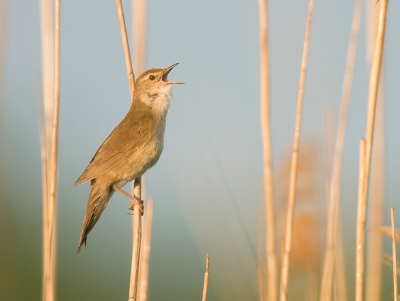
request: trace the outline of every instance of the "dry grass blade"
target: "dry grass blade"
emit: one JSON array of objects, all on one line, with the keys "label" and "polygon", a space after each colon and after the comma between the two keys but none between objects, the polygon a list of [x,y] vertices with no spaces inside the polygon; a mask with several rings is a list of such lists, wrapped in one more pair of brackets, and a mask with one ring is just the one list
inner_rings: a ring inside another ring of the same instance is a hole
[{"label": "dry grass blade", "polygon": [[349,106],[355,59],[362,12],[363,0],[357,0],[355,5],[349,44],[348,48],[346,65],[342,91],[342,95],[338,127],[336,141],[329,196],[327,232],[322,282],[320,300],[330,301],[332,294],[332,283],[334,268],[342,275],[339,280],[342,282],[339,286],[341,289],[339,293],[340,295],[339,299],[345,301],[346,299],[344,264],[339,262],[335,262],[334,257],[335,252],[344,252],[341,250],[337,250],[338,246],[334,243],[338,241],[339,235],[338,231],[340,221],[339,217],[340,205],[340,191],[341,171],[347,121],[348,108]]},{"label": "dry grass blade", "polygon": [[206,266],[204,278],[203,291],[202,297],[202,301],[206,301],[207,299],[208,286],[209,276],[209,269],[210,253],[207,253],[206,260]]},{"label": "dry grass blade", "polygon": [[266,236],[264,231],[265,227],[264,222],[265,224],[264,203],[260,203],[258,213],[258,220],[257,227],[258,231],[257,236],[257,275],[259,298],[260,301],[264,301],[268,300],[266,282],[267,284],[267,274],[266,261],[265,242]]},{"label": "dry grass blade", "polygon": [[[45,149],[48,154],[50,149],[50,162],[47,162],[48,157],[47,154],[42,157],[46,162],[42,162],[42,167],[48,171],[43,171],[43,187],[47,191],[43,191],[44,209],[44,238],[43,289],[43,300],[50,301],[55,300],[55,292],[56,272],[55,268],[56,260],[56,207],[58,162],[58,135],[59,113],[60,87],[60,0],[55,0],[55,25],[54,48],[54,70],[53,79],[54,87],[53,104],[49,105],[49,99],[44,98],[46,111],[51,108],[50,113],[46,112],[45,123],[50,119],[53,118],[51,126],[45,125],[46,131],[46,141]],[[46,13],[42,16],[51,12],[51,7],[49,2],[45,3],[46,7],[41,7]],[[46,82],[44,89],[46,94],[51,89],[47,87],[51,82],[45,77]],[[44,36],[50,33],[44,29],[49,25],[49,19],[47,19],[47,26],[42,26]],[[52,41],[47,35],[47,42]],[[45,74],[52,73],[48,69]],[[47,50],[52,47],[44,46]],[[47,130],[51,127],[51,131]],[[51,64],[46,65],[51,67]],[[42,141],[42,148],[44,143]],[[46,56],[44,59],[47,60]]]},{"label": "dry grass blade", "polygon": [[363,197],[363,185],[365,177],[365,157],[366,143],[364,139],[360,139],[359,162],[358,196],[357,215],[356,243],[356,301],[363,301],[363,290],[364,268],[364,251],[365,229],[365,218],[366,202]]},{"label": "dry grass blade", "polygon": [[[376,228],[368,229],[372,232],[379,232],[390,237],[392,236],[392,231],[391,227],[379,227],[381,228]],[[397,243],[400,243],[400,231],[395,229],[395,238]]]},{"label": "dry grass blade", "polygon": [[[43,260],[42,283],[42,290],[43,300],[48,300],[47,296],[49,291],[46,287],[49,287],[48,276],[48,269],[50,262],[48,258],[49,252],[47,252],[48,248],[48,206],[48,167],[48,161],[46,143],[46,127],[45,122],[44,101],[42,93],[40,93],[42,90],[41,85],[38,84],[38,97],[39,118],[40,134],[41,156],[42,183],[42,187],[43,213],[43,255],[42,262]],[[41,81],[38,79],[38,83]]]},{"label": "dry grass blade", "polygon": [[[138,283],[139,283],[138,290],[138,300],[144,301],[147,300],[148,277],[149,271],[149,265],[151,245],[152,220],[153,218],[153,200],[150,198],[146,203],[146,209],[144,221],[143,232],[143,239],[142,237],[140,256]],[[143,182],[142,187],[143,189]]]},{"label": "dry grass blade", "polygon": [[259,0],[260,18],[260,48],[261,88],[261,93],[260,107],[262,131],[262,135],[264,158],[264,191],[266,230],[266,245],[268,285],[267,291],[268,293],[268,300],[273,301],[277,300],[277,284],[278,280],[275,245],[275,212],[273,194],[273,184],[272,161],[271,147],[270,124],[269,77],[269,66],[268,43],[267,34],[268,36],[267,17],[267,5],[266,0]]},{"label": "dry grass blade", "polygon": [[[133,11],[133,21],[134,19],[132,34],[133,32],[134,48],[134,62],[133,66],[136,74],[140,74],[144,71],[145,59],[145,36],[146,32],[145,28],[146,18],[146,0],[134,0],[132,5]],[[139,268],[138,277],[138,291],[137,295],[139,300],[147,300],[148,276],[149,266],[150,248],[151,230],[153,201],[149,200],[146,205],[146,212],[144,224],[143,240],[141,244],[139,263],[138,264]],[[145,193],[145,176],[143,175],[140,180],[140,195],[143,200],[146,200]],[[132,225],[133,229],[133,233],[135,233],[135,216],[133,216],[133,221]],[[133,270],[131,272],[131,281],[134,279]],[[130,287],[134,286],[132,282]],[[135,245],[133,245],[133,249],[135,249]],[[134,192],[135,195],[139,192]],[[135,236],[133,241],[135,242]]]},{"label": "dry grass blade", "polygon": [[[133,241],[132,254],[131,273],[130,282],[129,297],[128,301],[133,301],[137,300],[138,279],[139,267],[140,252],[141,236],[141,216],[140,207],[137,205],[135,205],[133,215],[134,213],[134,218],[133,225],[134,223]],[[135,179],[134,185],[134,194],[136,198],[141,198],[141,177]]]},{"label": "dry grass blade", "polygon": [[134,20],[132,33],[134,33],[134,54],[133,52],[134,62],[133,66],[134,68],[135,74],[140,75],[144,71],[145,65],[145,61],[146,29],[146,0],[134,0],[133,11]]},{"label": "dry grass blade", "polygon": [[[365,161],[364,178],[362,183],[360,183],[359,192],[361,192],[362,203],[366,206],[358,209],[359,211],[361,209],[359,220],[365,220],[367,199],[368,195],[368,187],[370,175],[370,171],[372,148],[374,133],[376,106],[379,80],[382,63],[386,24],[386,20],[388,1],[386,0],[380,0],[381,5],[379,17],[377,37],[371,70],[369,89],[367,119],[365,142]],[[356,259],[356,301],[360,301],[363,300],[364,279],[364,254],[360,254],[364,252],[364,237],[360,237],[357,242],[357,252],[360,257]],[[363,229],[357,228],[357,234],[363,236],[365,235],[365,223]],[[358,224],[357,227],[362,226]]]},{"label": "dry grass blade", "polygon": [[[385,125],[384,114],[384,94],[383,92],[384,76],[380,76],[376,108],[376,118],[374,132],[373,151],[371,161],[371,173],[369,193],[369,202],[367,210],[368,214],[368,226],[373,228],[382,226],[384,222],[385,184],[385,136],[384,129]],[[381,233],[377,232],[367,232],[368,238],[366,248],[367,252],[366,257],[366,301],[376,301],[381,299],[382,287],[382,266],[380,258],[383,250],[383,237]],[[373,52],[375,47],[378,25],[379,10],[380,6],[376,1],[367,1],[366,9],[367,49],[367,65],[370,69]]]},{"label": "dry grass blade", "polygon": [[[141,214],[140,209],[138,204],[136,204],[133,211],[134,217],[133,225],[134,223],[133,240],[132,257],[129,296],[130,301],[136,300],[138,281],[139,260],[140,254],[141,228]],[[124,14],[122,5],[121,0],[116,0],[116,4],[118,13],[120,27],[123,46],[125,59],[131,97],[131,101],[133,100],[134,84],[135,80],[133,72],[126,27],[125,22]],[[134,194],[137,198],[141,199],[141,177],[135,179],[134,186]]]},{"label": "dry grass blade", "polygon": [[54,8],[51,0],[40,0],[40,9],[42,50],[42,74],[43,78],[42,82],[43,86],[44,114],[45,121],[46,151],[48,154],[48,158],[51,151],[51,138],[54,107],[54,54],[54,23],[53,14]]},{"label": "dry grass blade", "polygon": [[131,99],[132,101],[133,99],[133,95],[135,79],[134,77],[131,59],[128,40],[125,21],[123,8],[122,5],[121,0],[116,0],[116,4],[118,13],[120,27],[123,46],[124,53],[127,72],[129,84]]},{"label": "dry grass blade", "polygon": [[394,208],[392,206],[390,210],[391,218],[391,224],[392,236],[391,234],[392,240],[392,260],[393,280],[394,300],[395,301],[399,300],[398,299],[397,279],[397,264],[396,245],[396,240],[394,212]]},{"label": "dry grass blade", "polygon": [[301,73],[300,78],[298,98],[296,118],[295,130],[291,162],[289,194],[286,225],[284,246],[283,251],[283,255],[281,275],[280,298],[281,301],[286,301],[289,275],[289,259],[291,247],[292,233],[293,222],[295,203],[295,194],[297,178],[297,172],[298,154],[302,109],[304,90],[306,70],[308,53],[310,32],[314,0],[310,0],[307,25],[302,60]]},{"label": "dry grass blade", "polygon": [[43,209],[43,241],[42,296],[43,300],[54,300],[51,277],[51,272],[53,269],[51,266],[51,248],[49,237],[49,177],[50,169],[49,156],[51,152],[51,130],[53,114],[53,105],[54,61],[54,31],[52,14],[53,9],[51,0],[44,0],[40,1],[41,17],[42,60],[43,86],[42,91],[44,104],[39,105],[40,118],[41,140],[42,179]]}]

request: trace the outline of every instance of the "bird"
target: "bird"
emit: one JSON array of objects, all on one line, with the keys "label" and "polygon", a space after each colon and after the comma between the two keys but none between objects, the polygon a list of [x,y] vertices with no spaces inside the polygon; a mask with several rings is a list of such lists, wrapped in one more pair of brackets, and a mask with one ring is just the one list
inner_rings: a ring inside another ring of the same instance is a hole
[{"label": "bird", "polygon": [[[164,146],[164,137],[166,122],[166,117],[172,97],[171,91],[174,84],[184,84],[180,82],[168,81],[168,74],[178,63],[164,69],[150,69],[142,73],[135,82],[131,106],[125,117],[115,128],[99,148],[82,174],[74,184],[79,185],[90,180],[91,190],[88,198],[86,211],[77,250],[77,255],[86,243],[88,235],[99,219],[115,191],[121,192],[125,195],[129,195],[121,189],[124,185],[141,176],[150,168],[156,164],[160,157]],[[134,202],[143,202],[131,196],[133,203],[128,209],[133,209]]]}]

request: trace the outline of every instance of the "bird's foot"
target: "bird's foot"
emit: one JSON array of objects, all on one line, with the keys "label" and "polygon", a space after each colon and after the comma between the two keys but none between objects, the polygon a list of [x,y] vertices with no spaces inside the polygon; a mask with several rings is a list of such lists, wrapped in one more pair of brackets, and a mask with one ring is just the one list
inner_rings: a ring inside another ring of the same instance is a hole
[{"label": "bird's foot", "polygon": [[139,207],[139,209],[141,213],[142,216],[144,212],[144,204],[143,200],[140,199],[136,197],[135,196],[133,200],[132,198],[132,204],[128,207],[130,210],[134,210],[135,206],[138,205]]},{"label": "bird's foot", "polygon": [[132,204],[128,207],[130,210],[134,210],[135,206],[138,204],[141,215],[143,215],[144,211],[144,202],[140,199],[135,196],[133,196],[129,194],[115,185],[113,185],[113,189],[118,192],[122,194],[132,200]]}]

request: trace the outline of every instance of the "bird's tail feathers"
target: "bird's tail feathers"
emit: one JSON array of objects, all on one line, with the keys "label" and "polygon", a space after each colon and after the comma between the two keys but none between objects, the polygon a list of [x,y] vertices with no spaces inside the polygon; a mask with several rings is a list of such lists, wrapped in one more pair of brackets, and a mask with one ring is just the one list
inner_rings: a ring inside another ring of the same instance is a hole
[{"label": "bird's tail feathers", "polygon": [[92,186],[92,189],[89,196],[87,206],[86,212],[79,241],[77,250],[77,254],[79,253],[84,243],[86,247],[86,243],[87,237],[89,233],[93,228],[99,219],[102,213],[106,207],[113,193],[113,189],[108,189],[105,191]]}]

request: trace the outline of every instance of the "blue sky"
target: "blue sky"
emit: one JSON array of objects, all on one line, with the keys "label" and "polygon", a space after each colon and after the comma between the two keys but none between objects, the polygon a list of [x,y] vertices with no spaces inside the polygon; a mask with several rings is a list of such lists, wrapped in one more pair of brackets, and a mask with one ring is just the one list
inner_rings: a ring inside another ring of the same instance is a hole
[{"label": "blue sky", "polygon": [[[219,300],[257,300],[257,294],[257,222],[262,194],[262,157],[259,106],[259,14],[257,1],[211,1],[155,0],[148,3],[146,68],[164,68],[177,62],[181,63],[170,73],[170,79],[186,83],[173,88],[174,97],[168,115],[164,151],[159,163],[147,173],[147,195],[154,197],[155,215],[150,276],[150,296],[163,292],[166,299],[190,299],[200,295],[205,252],[211,252],[211,296]],[[72,288],[84,290],[90,297],[96,282],[114,295],[125,297],[130,264],[130,220],[127,208],[129,201],[118,195],[114,196],[105,213],[88,238],[88,247],[77,257],[75,253],[89,190],[88,185],[73,187],[75,182],[101,143],[125,115],[129,107],[129,92],[116,9],[114,1],[71,1],[62,1],[61,30],[61,86],[59,158],[59,291],[61,298]],[[41,69],[41,49],[39,1],[10,1],[7,19],[1,112],[0,143],[1,191],[19,230],[17,237],[18,254],[41,260],[41,185],[37,77]],[[317,142],[320,161],[324,160],[326,112],[337,118],[354,1],[317,1],[313,17],[305,92],[301,140],[313,139]],[[274,165],[279,166],[289,153],[292,142],[301,59],[308,5],[308,1],[288,0],[269,2],[272,132]],[[386,150],[386,206],[396,206],[400,189],[398,172],[400,168],[399,117],[400,75],[399,2],[390,0],[384,58]],[[365,48],[365,17],[363,17],[356,62],[345,150],[343,177],[343,216],[350,243],[355,231],[355,218],[359,139],[364,135],[369,76]],[[33,272],[38,286],[34,294],[40,293],[40,261]],[[124,1],[127,23],[131,23],[130,2]],[[25,241],[31,241],[31,247],[26,247]],[[349,257],[355,252],[349,247]],[[73,277],[76,272],[82,277]]]}]

